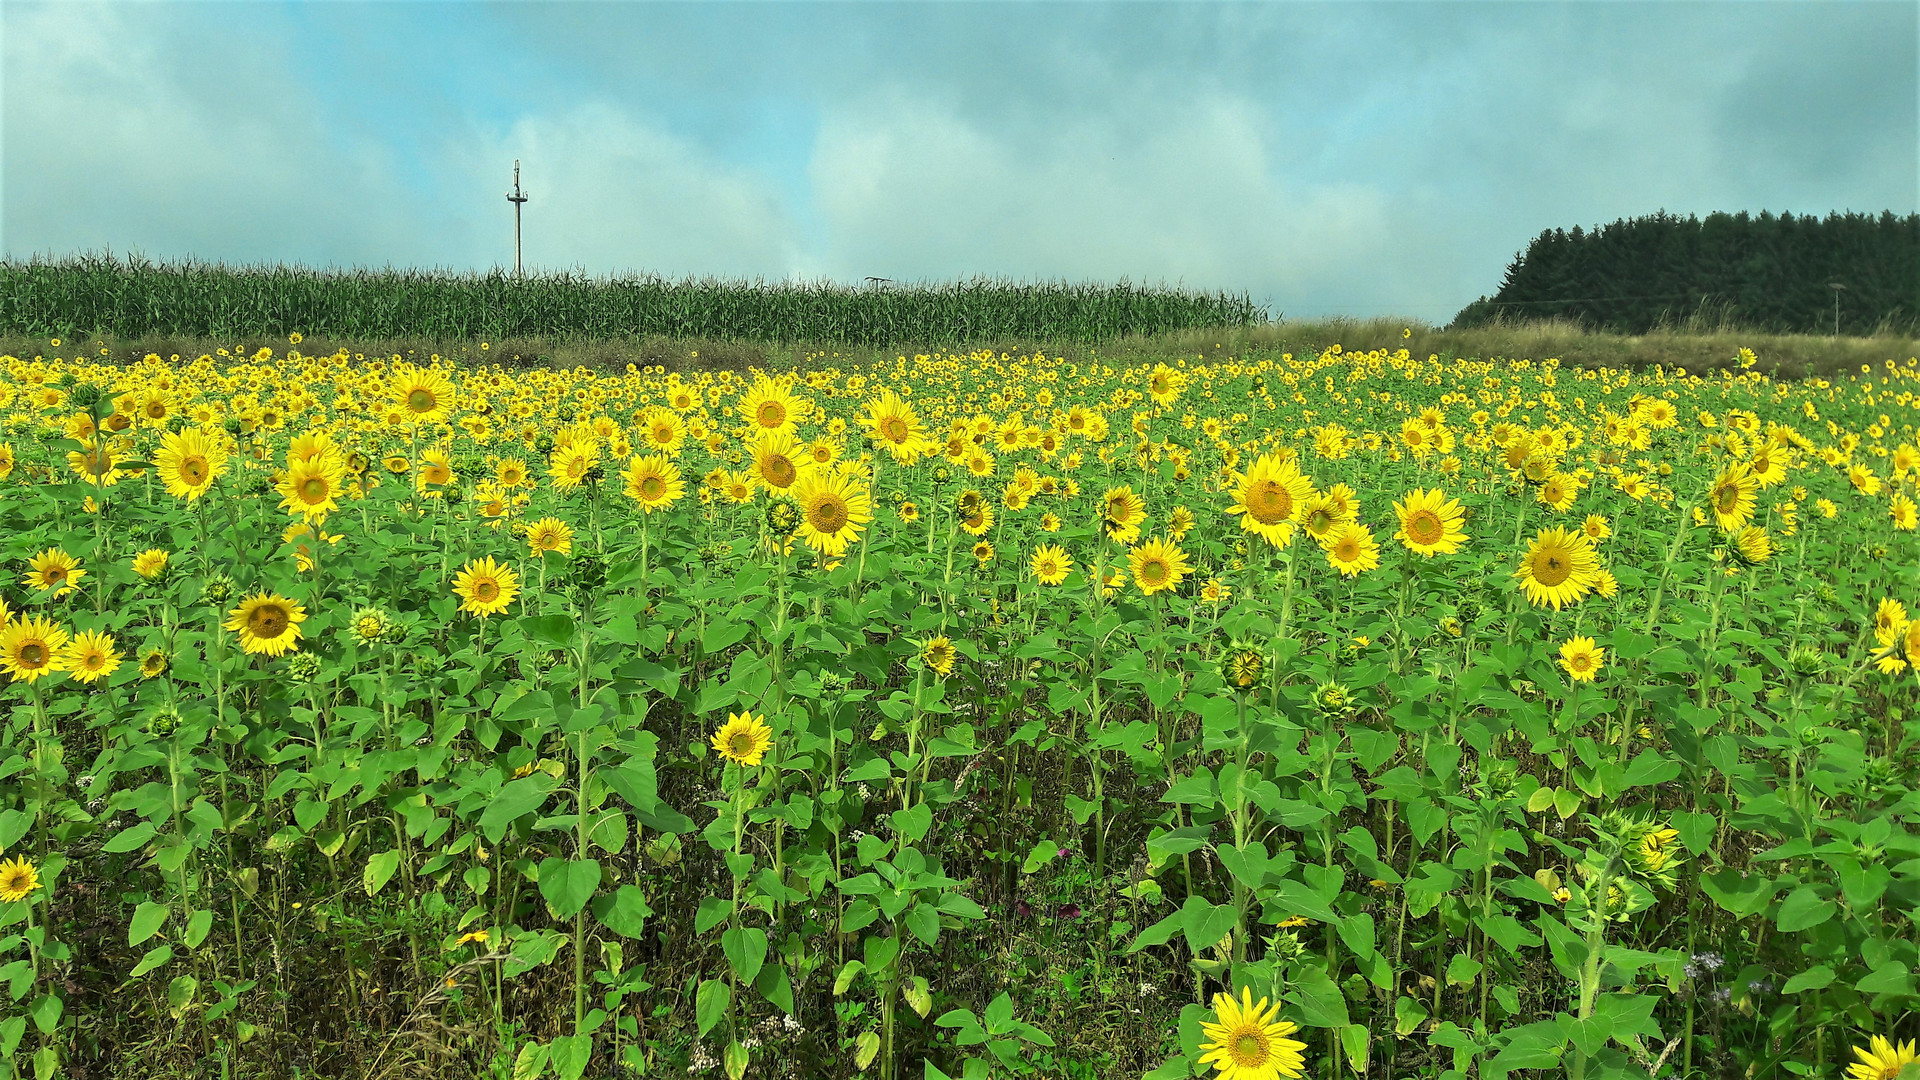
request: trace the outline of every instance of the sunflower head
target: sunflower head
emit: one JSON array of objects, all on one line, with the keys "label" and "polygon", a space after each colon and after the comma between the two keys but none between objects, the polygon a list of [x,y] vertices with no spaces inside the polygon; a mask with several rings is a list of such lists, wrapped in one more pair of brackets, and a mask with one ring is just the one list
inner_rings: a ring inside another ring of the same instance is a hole
[{"label": "sunflower head", "polygon": [[756,717],[750,710],[740,714],[729,714],[727,722],[711,736],[711,746],[724,760],[746,767],[759,765],[772,740],[772,730],[762,717]]},{"label": "sunflower head", "polygon": [[1240,1077],[1301,1077],[1304,1073],[1305,1043],[1288,1037],[1298,1029],[1292,1022],[1275,1020],[1280,1004],[1262,997],[1256,1005],[1249,989],[1243,987],[1239,1002],[1225,992],[1214,995],[1217,1022],[1202,1021],[1200,1026],[1209,1039],[1202,1043],[1201,1063],[1213,1065],[1221,1074],[1222,1080],[1235,1080]]},{"label": "sunflower head", "polygon": [[13,902],[23,900],[40,887],[40,883],[37,868],[24,858],[17,857],[0,863],[0,901]]}]

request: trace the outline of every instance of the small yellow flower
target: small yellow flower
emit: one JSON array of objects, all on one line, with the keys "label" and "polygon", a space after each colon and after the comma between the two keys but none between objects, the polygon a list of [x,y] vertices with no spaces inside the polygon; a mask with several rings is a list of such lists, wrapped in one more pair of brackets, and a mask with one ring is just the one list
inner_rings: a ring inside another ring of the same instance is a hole
[{"label": "small yellow flower", "polygon": [[25,899],[40,886],[37,868],[23,858],[16,858],[0,864],[0,901],[13,902]]}]

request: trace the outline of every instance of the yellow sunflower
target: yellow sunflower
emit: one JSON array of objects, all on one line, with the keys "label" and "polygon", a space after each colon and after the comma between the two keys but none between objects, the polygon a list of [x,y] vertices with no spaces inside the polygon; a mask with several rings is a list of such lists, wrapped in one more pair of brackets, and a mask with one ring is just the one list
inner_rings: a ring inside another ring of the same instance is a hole
[{"label": "yellow sunflower", "polygon": [[43,591],[53,589],[55,599],[60,599],[75,591],[77,583],[88,574],[74,557],[56,547],[48,549],[30,560],[31,569],[23,578],[23,583]]},{"label": "yellow sunflower", "polygon": [[69,639],[68,632],[43,617],[35,616],[21,618],[8,624],[0,632],[0,668],[4,668],[14,680],[25,680],[31,684],[44,675],[62,670],[63,649]]},{"label": "yellow sunflower", "polygon": [[1213,999],[1218,1022],[1201,1021],[1201,1028],[1210,1039],[1202,1044],[1201,1064],[1213,1064],[1220,1073],[1219,1080],[1273,1080],[1277,1077],[1299,1078],[1303,1076],[1305,1043],[1287,1037],[1298,1029],[1291,1021],[1275,1021],[1280,1006],[1262,997],[1257,1005],[1253,1001],[1250,988],[1243,987],[1241,1000],[1237,1002],[1227,993],[1217,993]]},{"label": "yellow sunflower", "polygon": [[342,494],[345,477],[345,460],[335,455],[322,455],[314,458],[293,460],[282,475],[276,490],[283,496],[280,507],[290,513],[300,514],[310,521],[321,519],[338,508],[337,497]]},{"label": "yellow sunflower", "polygon": [[1300,473],[1294,459],[1274,454],[1262,454],[1245,473],[1234,473],[1231,481],[1236,500],[1227,512],[1240,515],[1243,531],[1256,533],[1275,547],[1284,547],[1290,542],[1295,521],[1304,502],[1312,492],[1312,483]]},{"label": "yellow sunflower", "polygon": [[113,636],[97,631],[78,633],[65,648],[59,664],[75,680],[82,683],[90,683],[111,673],[119,667],[121,656],[115,649]]},{"label": "yellow sunflower", "polygon": [[1869,1048],[1853,1047],[1853,1052],[1861,1060],[1849,1066],[1847,1073],[1848,1080],[1896,1080],[1906,1065],[1920,1059],[1920,1052],[1916,1052],[1916,1043],[1912,1040],[1897,1044],[1882,1036],[1871,1037]]},{"label": "yellow sunflower", "polygon": [[1185,552],[1172,542],[1160,539],[1132,548],[1129,554],[1129,564],[1135,583],[1144,595],[1152,595],[1160,591],[1177,589],[1180,583],[1192,569]]},{"label": "yellow sunflower", "polygon": [[192,502],[208,491],[215,480],[225,473],[228,454],[220,438],[198,427],[188,427],[179,432],[162,433],[162,447],[155,453],[154,464],[169,495]]},{"label": "yellow sunflower", "polygon": [[570,554],[574,531],[565,522],[553,517],[547,517],[526,525],[525,531],[531,553],[537,556],[549,550],[562,554]]},{"label": "yellow sunflower", "polygon": [[1349,521],[1336,526],[1321,543],[1330,565],[1339,571],[1343,577],[1352,577],[1380,566],[1378,545],[1370,531],[1363,523]]},{"label": "yellow sunflower", "polygon": [[1463,528],[1464,510],[1457,500],[1448,500],[1441,489],[1428,490],[1418,489],[1409,492],[1404,502],[1392,504],[1401,526],[1395,535],[1409,550],[1427,557],[1437,553],[1453,554],[1467,538]]},{"label": "yellow sunflower", "polygon": [[502,458],[496,465],[495,480],[500,487],[510,490],[531,484],[531,477],[526,464],[520,457]]},{"label": "yellow sunflower", "polygon": [[1146,517],[1144,500],[1127,485],[1107,489],[1102,499],[1102,528],[1117,542],[1131,544],[1139,535],[1139,527]]},{"label": "yellow sunflower", "polygon": [[302,635],[299,624],[307,618],[303,606],[276,593],[269,594],[264,591],[244,599],[230,614],[230,618],[223,626],[238,633],[245,653],[280,656],[293,648]]},{"label": "yellow sunflower", "polygon": [[553,478],[555,489],[562,491],[569,491],[582,485],[590,472],[598,463],[597,446],[590,444],[578,444],[556,449],[553,454],[548,474]]},{"label": "yellow sunflower", "polygon": [[870,441],[889,451],[897,462],[903,465],[912,465],[933,446],[914,408],[891,390],[883,390],[879,397],[865,402],[866,415],[859,418],[859,422],[868,429]]},{"label": "yellow sunflower", "polygon": [[479,560],[470,560],[455,577],[452,589],[463,601],[460,610],[485,618],[505,611],[517,597],[519,590],[517,575],[508,565],[496,563],[492,556]]},{"label": "yellow sunflower", "polygon": [[942,634],[922,643],[920,658],[927,667],[942,676],[950,675],[957,655],[956,651],[950,639]]},{"label": "yellow sunflower", "polygon": [[622,476],[626,481],[625,493],[646,513],[668,508],[685,494],[685,484],[677,467],[664,455],[632,456]]},{"label": "yellow sunflower", "polygon": [[1034,550],[1030,562],[1030,568],[1035,578],[1043,585],[1052,586],[1061,584],[1072,570],[1072,562],[1063,548],[1057,545],[1042,544]]},{"label": "yellow sunflower", "polygon": [[1750,521],[1754,510],[1759,483],[1745,463],[1735,462],[1728,465],[1714,482],[1709,494],[1709,500],[1716,523],[1723,531],[1731,532],[1744,526]]},{"label": "yellow sunflower", "polygon": [[784,384],[761,375],[749,392],[743,394],[738,404],[738,413],[757,431],[791,433],[798,421],[804,419],[810,410],[811,403],[805,399],[794,396]]},{"label": "yellow sunflower", "polygon": [[793,488],[800,479],[808,461],[804,448],[788,430],[771,430],[759,436],[752,446],[753,464],[752,473],[761,484],[774,491],[785,492]]},{"label": "yellow sunflower", "polygon": [[1573,680],[1581,682],[1593,682],[1604,663],[1604,648],[1596,646],[1592,637],[1579,636],[1564,643],[1559,650],[1560,664]]},{"label": "yellow sunflower", "polygon": [[750,710],[739,714],[730,713],[727,722],[711,736],[711,746],[726,760],[746,767],[759,766],[772,741],[772,730],[762,717],[755,717]]},{"label": "yellow sunflower", "polygon": [[150,582],[156,580],[165,573],[169,563],[169,553],[162,549],[154,548],[139,553],[132,561],[132,570],[142,578]]},{"label": "yellow sunflower", "polygon": [[684,428],[680,417],[674,411],[658,406],[651,406],[643,412],[639,420],[642,437],[648,448],[667,457],[677,456],[684,444]]},{"label": "yellow sunflower", "polygon": [[819,470],[802,478],[794,485],[793,495],[802,513],[797,535],[812,549],[825,556],[840,556],[872,519],[872,498],[867,486],[856,477]]},{"label": "yellow sunflower", "polygon": [[1582,532],[1558,527],[1550,527],[1540,531],[1531,542],[1514,576],[1520,580],[1531,603],[1538,607],[1552,604],[1556,611],[1580,600],[1599,584],[1599,559],[1591,540]]},{"label": "yellow sunflower", "polygon": [[40,883],[36,867],[23,858],[17,857],[0,864],[0,901],[11,903],[23,900],[40,887]]},{"label": "yellow sunflower", "polygon": [[84,481],[97,487],[114,486],[124,473],[118,467],[119,457],[105,441],[84,440],[81,450],[69,452],[67,458],[71,470]]},{"label": "yellow sunflower", "polygon": [[450,380],[438,370],[424,369],[409,366],[401,369],[392,385],[392,396],[400,407],[406,420],[417,423],[432,423],[444,420],[452,408],[454,396],[454,388]]}]

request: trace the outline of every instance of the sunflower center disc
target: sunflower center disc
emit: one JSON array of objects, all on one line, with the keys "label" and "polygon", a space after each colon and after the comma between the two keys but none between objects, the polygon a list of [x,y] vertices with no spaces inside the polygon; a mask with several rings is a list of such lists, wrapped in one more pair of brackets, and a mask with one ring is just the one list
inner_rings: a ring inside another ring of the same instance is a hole
[{"label": "sunflower center disc", "polygon": [[1261,524],[1272,525],[1285,520],[1291,513],[1293,506],[1292,494],[1275,480],[1268,479],[1258,482],[1249,489],[1245,504],[1249,513]]},{"label": "sunflower center disc", "polygon": [[418,388],[411,391],[407,397],[407,405],[412,411],[423,413],[432,411],[435,405],[435,400],[432,392],[424,388]]}]

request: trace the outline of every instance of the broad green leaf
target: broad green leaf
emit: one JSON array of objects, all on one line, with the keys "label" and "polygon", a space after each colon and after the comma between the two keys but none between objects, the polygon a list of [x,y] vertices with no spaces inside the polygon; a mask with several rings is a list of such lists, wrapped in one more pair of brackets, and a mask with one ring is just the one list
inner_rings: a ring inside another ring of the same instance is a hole
[{"label": "broad green leaf", "polygon": [[601,865],[595,860],[567,860],[550,857],[542,862],[539,869],[539,886],[542,897],[553,911],[556,918],[570,919],[584,908],[599,885],[602,875]]},{"label": "broad green leaf", "polygon": [[137,946],[153,936],[164,924],[170,913],[169,905],[146,900],[138,906],[130,922],[128,942],[128,946]]},{"label": "broad green leaf", "polygon": [[401,852],[396,848],[371,856],[363,872],[362,884],[366,895],[370,898],[378,894],[383,887],[392,879],[400,864]]},{"label": "broad green leaf", "polygon": [[730,985],[723,980],[709,979],[699,985],[696,995],[696,1018],[700,1036],[704,1037],[723,1018],[731,999]]}]

